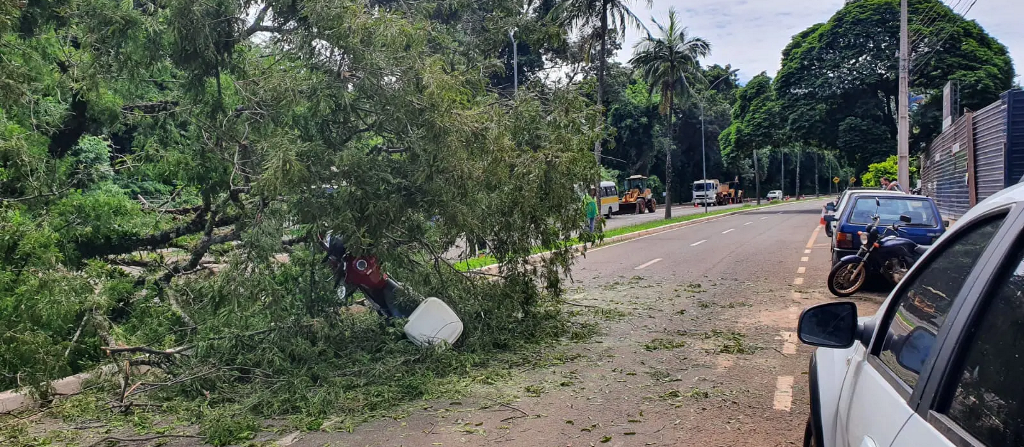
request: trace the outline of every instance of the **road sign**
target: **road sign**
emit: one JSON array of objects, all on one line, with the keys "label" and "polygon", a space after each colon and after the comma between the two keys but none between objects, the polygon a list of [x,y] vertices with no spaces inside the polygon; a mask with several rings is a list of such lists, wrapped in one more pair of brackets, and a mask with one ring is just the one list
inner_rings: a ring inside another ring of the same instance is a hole
[{"label": "road sign", "polygon": [[835,177],[833,180],[834,183],[838,184],[840,182],[840,178],[839,177]]},{"label": "road sign", "polygon": [[856,182],[856,178],[855,177],[851,177],[850,180],[850,184],[854,184]]}]

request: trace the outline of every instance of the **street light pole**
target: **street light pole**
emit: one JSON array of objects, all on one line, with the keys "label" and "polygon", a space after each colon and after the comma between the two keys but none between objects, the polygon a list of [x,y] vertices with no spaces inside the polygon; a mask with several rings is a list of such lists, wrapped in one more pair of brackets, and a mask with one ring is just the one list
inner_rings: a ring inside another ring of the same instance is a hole
[{"label": "street light pole", "polygon": [[[704,110],[704,99],[698,96],[699,100],[701,120],[702,160],[702,187],[704,191],[704,205],[705,213],[708,213],[708,197],[707,184],[706,161],[705,129]],[[738,68],[730,71],[717,80],[708,87],[708,91],[711,91],[718,83],[739,71]]]}]

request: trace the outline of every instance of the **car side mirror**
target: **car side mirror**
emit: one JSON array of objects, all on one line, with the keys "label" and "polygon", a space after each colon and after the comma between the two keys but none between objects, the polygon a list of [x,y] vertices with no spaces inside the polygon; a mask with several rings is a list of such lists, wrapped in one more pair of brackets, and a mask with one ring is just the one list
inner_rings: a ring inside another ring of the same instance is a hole
[{"label": "car side mirror", "polygon": [[895,351],[897,363],[902,367],[919,375],[936,340],[936,335],[926,328],[921,326],[917,326],[908,334],[894,341],[893,351]]},{"label": "car side mirror", "polygon": [[836,221],[836,217],[833,215],[825,215],[823,217],[826,222],[834,222]]},{"label": "car side mirror", "polygon": [[833,302],[810,307],[801,313],[798,324],[798,336],[801,342],[812,346],[842,349],[852,346],[857,339],[858,331],[858,317],[856,304],[849,302]]},{"label": "car side mirror", "polygon": [[908,224],[912,223],[912,218],[909,216],[905,215],[901,215],[899,219],[900,219],[900,221],[906,224]]},{"label": "car side mirror", "polygon": [[836,209],[836,207],[834,203],[830,202],[827,205],[826,203],[825,209],[830,212],[834,212]]}]

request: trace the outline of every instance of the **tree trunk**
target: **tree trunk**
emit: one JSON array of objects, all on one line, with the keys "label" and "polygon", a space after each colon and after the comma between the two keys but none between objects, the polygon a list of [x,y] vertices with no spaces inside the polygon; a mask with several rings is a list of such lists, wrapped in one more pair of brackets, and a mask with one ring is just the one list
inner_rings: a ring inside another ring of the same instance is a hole
[{"label": "tree trunk", "polygon": [[[601,21],[601,36],[599,60],[597,95],[597,104],[599,108],[599,118],[598,129],[603,131],[604,125],[604,109],[603,104],[605,83],[607,34],[608,30],[607,0],[602,0]],[[600,169],[602,158],[602,142],[603,136],[595,142],[594,150],[595,158],[599,168],[598,179],[597,185],[600,185]]]},{"label": "tree trunk", "polygon": [[665,219],[670,219],[672,216],[672,196],[671,192],[672,178],[672,165],[671,154],[673,145],[672,130],[672,124],[674,112],[672,91],[669,91],[669,108],[667,134],[668,134],[668,143],[666,149],[666,163],[665,186],[666,195],[665,198]]}]

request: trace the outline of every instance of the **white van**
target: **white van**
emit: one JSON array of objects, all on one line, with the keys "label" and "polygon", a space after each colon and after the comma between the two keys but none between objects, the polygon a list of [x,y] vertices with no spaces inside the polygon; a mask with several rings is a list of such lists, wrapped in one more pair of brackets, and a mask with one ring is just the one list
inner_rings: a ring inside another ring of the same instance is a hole
[{"label": "white van", "polygon": [[620,202],[616,185],[614,182],[606,181],[602,181],[598,190],[598,197],[599,211],[606,216],[610,218],[612,214],[619,212],[619,203]]}]

